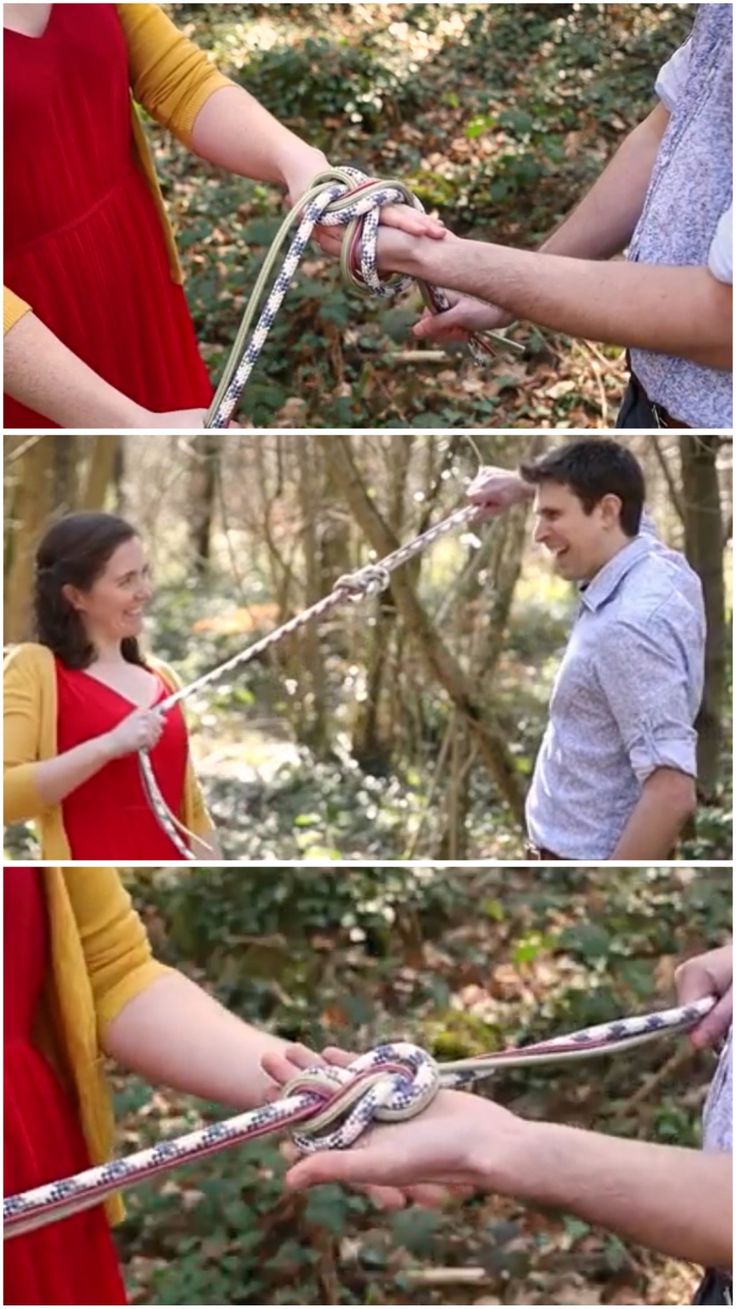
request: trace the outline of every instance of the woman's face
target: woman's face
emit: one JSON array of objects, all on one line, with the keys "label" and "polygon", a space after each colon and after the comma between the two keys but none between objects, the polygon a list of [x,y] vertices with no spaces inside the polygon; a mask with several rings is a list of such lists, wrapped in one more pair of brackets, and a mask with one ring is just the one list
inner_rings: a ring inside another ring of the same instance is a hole
[{"label": "woman's face", "polygon": [[91,639],[120,640],[138,636],[142,632],[145,609],[153,596],[149,568],[146,562],[140,540],[134,537],[118,546],[107,562],[103,571],[86,591],[68,585],[63,588],[64,594],[80,615]]}]

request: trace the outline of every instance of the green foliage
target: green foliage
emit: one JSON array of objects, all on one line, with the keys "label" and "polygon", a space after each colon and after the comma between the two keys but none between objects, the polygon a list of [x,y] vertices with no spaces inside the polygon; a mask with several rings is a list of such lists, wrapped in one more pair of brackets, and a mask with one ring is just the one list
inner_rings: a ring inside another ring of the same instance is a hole
[{"label": "green foliage", "polygon": [[[676,958],[716,944],[730,933],[730,874],[728,870],[611,869],[598,872],[553,868],[444,871],[435,869],[295,870],[276,866],[262,870],[165,868],[125,873],[158,955],[199,979],[245,1019],[316,1046],[327,1040],[353,1050],[403,1035],[447,1059],[549,1036],[579,1025],[669,1002],[668,968]],[[410,1210],[391,1216],[375,1211],[365,1197],[330,1187],[297,1198],[283,1193],[283,1158],[273,1143],[222,1152],[129,1193],[127,1221],[118,1232],[132,1302],[161,1304],[466,1303],[464,1285],[435,1288],[411,1280],[416,1269],[473,1265],[487,1270],[479,1294],[503,1301],[510,1277],[524,1303],[567,1303],[564,1287],[585,1268],[586,1303],[609,1302],[653,1303],[647,1282],[662,1288],[667,1265],[577,1220],[527,1212],[511,1201],[478,1195],[445,1211]],[[710,1054],[671,1064],[672,1044],[663,1042],[588,1064],[509,1071],[493,1079],[493,1098],[526,1117],[551,1118],[617,1134],[697,1147],[702,1093],[713,1069]],[[222,1107],[147,1088],[135,1077],[114,1078],[121,1138],[129,1150],[222,1116]],[[631,1099],[655,1072],[658,1078],[646,1098]]]},{"label": "green foliage", "polygon": [[[626,131],[650,111],[655,71],[688,32],[694,5],[526,5],[521,23],[517,4],[461,5],[170,5],[171,16],[229,73],[334,162],[352,162],[375,176],[400,176],[457,231],[531,247],[558,221],[595,177]],[[396,321],[383,303],[358,300],[341,289],[333,267],[315,251],[299,273],[245,395],[241,413],[255,425],[276,425],[286,400],[297,396],[305,402],[305,426],[371,426],[591,426],[601,421],[600,370],[593,374],[568,341],[525,330],[528,357],[502,386],[503,361],[489,370],[483,387],[469,386],[464,351],[451,353],[441,371],[409,362],[396,365]],[[192,158],[152,123],[160,177],[176,219],[195,324],[213,374],[219,372],[281,204],[273,188],[221,174]],[[612,414],[621,388],[621,358],[613,358],[602,379]],[[407,317],[419,314],[415,297]]]},{"label": "green foliage", "polygon": [[368,38],[358,47],[346,41],[307,37],[299,45],[274,47],[252,56],[241,76],[242,84],[280,119],[320,125],[325,119],[342,118],[347,123],[360,125],[366,132],[376,130],[385,119],[394,120],[401,114],[412,110],[422,99],[416,65],[401,69],[391,66],[376,44]]}]

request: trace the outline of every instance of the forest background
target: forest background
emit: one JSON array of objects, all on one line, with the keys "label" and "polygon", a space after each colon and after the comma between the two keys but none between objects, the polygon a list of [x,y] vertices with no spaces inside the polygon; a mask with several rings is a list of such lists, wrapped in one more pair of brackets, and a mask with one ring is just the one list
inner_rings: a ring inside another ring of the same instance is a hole
[{"label": "forest background", "polygon": [[[298,870],[275,867],[253,871],[236,868],[130,870],[124,874],[158,957],[181,968],[246,1020],[319,1050],[326,1041],[361,1052],[386,1039],[412,1039],[444,1061],[570,1031],[580,1026],[671,1005],[676,962],[731,938],[732,872],[709,868],[572,870],[547,867],[474,871],[415,867],[410,869]],[[128,1219],[116,1232],[132,1301],[144,1304],[587,1304],[682,1304],[690,1302],[699,1270],[621,1241],[569,1216],[533,1209],[490,1192],[438,1211],[413,1208],[392,1216],[376,1210],[364,1197],[329,1186],[298,1197],[283,1194],[283,1160],[274,1142],[230,1150],[127,1193]],[[500,1073],[479,1090],[525,1117],[552,1119],[608,1133],[699,1148],[704,1097],[716,1063],[713,1052],[695,1054],[687,1039],[673,1037],[609,1058]],[[152,1087],[113,1069],[120,1154],[228,1115],[224,1108]]]},{"label": "forest background", "polygon": [[[332,164],[351,163],[372,176],[400,178],[458,234],[534,249],[592,184],[627,133],[655,107],[654,83],[659,68],[688,36],[696,5],[613,3],[557,4],[367,4],[174,4],[165,6],[173,19],[228,74],[258,97],[278,118],[326,153]],[[241,420],[265,427],[607,427],[613,422],[624,386],[624,353],[522,325],[510,331],[527,348],[523,359],[501,356],[483,371],[471,363],[463,349],[419,353],[407,331],[419,313],[419,295],[394,301],[364,300],[342,290],[336,266],[313,248],[300,268],[243,399]],[[217,377],[235,335],[247,295],[284,212],[278,189],[227,175],[196,158],[150,121],[159,177],[175,224],[190,304],[206,360]]]},{"label": "forest background", "polygon": [[[228,859],[516,859],[522,854],[522,804],[544,727],[551,684],[575,614],[576,588],[554,576],[545,550],[532,544],[533,513],[520,507],[477,530],[454,533],[393,574],[392,588],[380,597],[338,611],[186,702],[195,762]],[[140,531],[154,572],[156,594],[146,629],[146,645],[188,682],[330,591],[339,576],[384,555],[463,503],[465,486],[482,463],[512,466],[568,439],[559,434],[476,434],[265,435],[10,437],[6,439],[5,633],[8,643],[30,637],[33,550],[44,528],[60,511],[104,507],[125,514]],[[721,859],[731,856],[731,683],[730,668],[732,445],[725,437],[661,434],[618,437],[641,460],[648,484],[647,503],[663,539],[685,552],[703,580],[708,618],[706,693],[699,720],[699,811],[681,846],[682,858]],[[7,847],[16,857],[34,850],[28,830],[14,828]]]}]

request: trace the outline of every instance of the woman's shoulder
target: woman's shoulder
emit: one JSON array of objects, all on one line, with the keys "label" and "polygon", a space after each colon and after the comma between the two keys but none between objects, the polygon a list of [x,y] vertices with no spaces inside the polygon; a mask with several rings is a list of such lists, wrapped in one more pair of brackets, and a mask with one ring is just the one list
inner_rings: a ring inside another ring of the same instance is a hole
[{"label": "woman's shoulder", "polygon": [[172,667],[164,661],[154,656],[147,653],[145,657],[146,665],[162,679],[167,685],[173,689],[179,689],[182,684],[181,680]]},{"label": "woman's shoulder", "polygon": [[6,648],[4,659],[4,672],[8,673],[11,669],[14,673],[40,677],[47,676],[51,673],[54,665],[54,656],[51,650],[46,646],[36,642],[24,642]]}]

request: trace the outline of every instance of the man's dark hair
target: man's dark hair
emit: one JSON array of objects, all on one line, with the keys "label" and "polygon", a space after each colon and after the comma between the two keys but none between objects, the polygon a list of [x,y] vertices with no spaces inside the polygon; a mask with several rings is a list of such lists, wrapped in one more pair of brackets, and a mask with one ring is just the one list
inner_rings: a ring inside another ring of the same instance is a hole
[{"label": "man's dark hair", "polygon": [[586,514],[590,513],[606,494],[617,495],[621,502],[620,522],[622,530],[629,537],[635,537],[639,531],[645,496],[645,484],[642,470],[636,458],[615,440],[608,438],[584,438],[551,451],[535,461],[521,464],[519,472],[524,481],[535,486],[551,482],[569,487],[581,502]]}]

